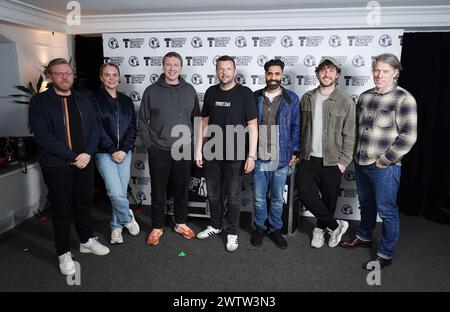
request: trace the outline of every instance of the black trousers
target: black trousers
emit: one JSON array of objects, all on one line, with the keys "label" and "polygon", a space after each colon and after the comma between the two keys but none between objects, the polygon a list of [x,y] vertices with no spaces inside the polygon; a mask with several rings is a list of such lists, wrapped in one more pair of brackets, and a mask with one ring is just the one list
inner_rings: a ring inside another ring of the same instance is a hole
[{"label": "black trousers", "polygon": [[160,229],[164,227],[166,202],[166,194],[170,181],[174,198],[174,210],[175,222],[179,224],[186,223],[188,211],[188,186],[191,170],[192,160],[173,160],[170,150],[162,150],[152,145],[148,151],[149,161],[149,167],[151,183],[151,197],[152,203],[151,212],[152,224],[153,228]]},{"label": "black trousers", "polygon": [[92,203],[94,186],[94,163],[92,158],[90,162],[83,170],[72,166],[62,167],[43,167],[41,168],[45,182],[48,188],[53,218],[53,223],[55,242],[55,246],[58,256],[70,251],[70,243],[71,221],[72,215],[74,221],[76,230],[81,243],[86,243],[92,236],[92,224],[90,212],[90,208]]},{"label": "black trousers", "polygon": [[236,235],[239,223],[241,204],[240,188],[243,169],[243,161],[233,161],[213,160],[204,162],[205,174],[211,218],[210,219],[210,225],[216,229],[222,229],[222,220],[224,212],[224,197],[227,201],[227,221],[228,223],[227,234]]},{"label": "black trousers", "polygon": [[334,218],[334,214],[336,207],[337,200],[340,190],[340,182],[342,174],[338,166],[323,166],[323,158],[311,157],[309,161],[302,159],[296,174],[296,185],[301,203],[317,218],[317,227],[323,229],[327,228],[334,230],[339,226]]}]

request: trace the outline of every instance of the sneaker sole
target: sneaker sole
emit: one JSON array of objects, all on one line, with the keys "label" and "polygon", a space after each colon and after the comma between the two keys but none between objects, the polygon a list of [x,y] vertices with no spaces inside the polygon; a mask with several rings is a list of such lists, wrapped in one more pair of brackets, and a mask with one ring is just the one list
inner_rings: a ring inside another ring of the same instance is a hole
[{"label": "sneaker sole", "polygon": [[110,243],[114,245],[115,244],[122,244],[123,242],[123,238],[122,240],[118,241],[120,240],[111,240]]},{"label": "sneaker sole", "polygon": [[339,235],[337,239],[337,244],[334,246],[329,246],[330,248],[334,248],[338,246],[339,246],[340,243],[342,239],[342,237],[346,232],[347,231],[349,226],[348,222],[345,222],[344,225],[343,229]]},{"label": "sneaker sole", "polygon": [[74,269],[68,272],[63,272],[60,268],[61,273],[64,275],[74,275],[76,273],[76,269],[74,267]]},{"label": "sneaker sole", "polygon": [[82,248],[80,248],[80,253],[89,253],[94,254],[99,256],[103,256],[108,254],[111,252],[109,251],[105,253],[98,253],[91,251],[93,250]]}]

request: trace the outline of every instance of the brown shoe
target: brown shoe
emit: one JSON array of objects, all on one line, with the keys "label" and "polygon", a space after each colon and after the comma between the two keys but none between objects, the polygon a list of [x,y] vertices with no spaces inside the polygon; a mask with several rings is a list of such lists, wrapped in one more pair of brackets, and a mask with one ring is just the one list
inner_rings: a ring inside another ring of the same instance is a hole
[{"label": "brown shoe", "polygon": [[344,240],[340,242],[340,246],[342,247],[351,249],[359,247],[366,248],[370,248],[372,245],[372,241],[364,241],[357,238],[352,239],[354,240]]}]

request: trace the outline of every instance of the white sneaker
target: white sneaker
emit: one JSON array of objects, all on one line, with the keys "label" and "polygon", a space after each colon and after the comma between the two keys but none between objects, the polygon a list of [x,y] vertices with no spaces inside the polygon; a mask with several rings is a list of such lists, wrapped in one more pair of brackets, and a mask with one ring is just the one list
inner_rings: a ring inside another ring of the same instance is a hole
[{"label": "white sneaker", "polygon": [[112,229],[111,236],[111,244],[119,244],[123,243],[122,230],[121,228],[115,228],[117,229]]},{"label": "white sneaker", "polygon": [[124,225],[128,230],[130,234],[135,236],[139,234],[140,230],[140,228],[138,224],[135,219],[134,215],[131,209],[129,209],[130,215],[131,213],[132,218],[131,222]]},{"label": "white sneaker", "polygon": [[197,236],[198,239],[204,239],[216,234],[220,233],[221,231],[221,229],[216,229],[211,226],[206,226],[208,227],[204,230],[198,233]]},{"label": "white sneaker", "polygon": [[65,254],[58,256],[59,262],[59,267],[62,274],[67,275],[72,275],[76,273],[75,265],[72,259],[72,255],[71,252],[66,252]]},{"label": "white sneaker", "polygon": [[236,235],[229,235],[231,234],[227,235],[227,240],[226,249],[230,252],[231,252],[235,251],[238,247],[238,236]]},{"label": "white sneaker", "polygon": [[336,247],[339,243],[341,240],[343,235],[347,230],[349,225],[347,221],[341,220],[336,220],[339,226],[333,231],[329,229],[327,229],[330,234],[330,237],[328,242],[328,246],[332,248]]},{"label": "white sneaker", "polygon": [[325,234],[324,230],[319,228],[315,227],[313,231],[313,234],[311,242],[311,247],[315,248],[319,248],[323,247],[325,239]]},{"label": "white sneaker", "polygon": [[96,255],[105,255],[109,253],[110,252],[109,248],[103,245],[99,242],[98,241],[98,237],[94,237],[96,238],[90,238],[87,243],[81,244],[80,245],[80,252],[83,253],[92,253]]}]

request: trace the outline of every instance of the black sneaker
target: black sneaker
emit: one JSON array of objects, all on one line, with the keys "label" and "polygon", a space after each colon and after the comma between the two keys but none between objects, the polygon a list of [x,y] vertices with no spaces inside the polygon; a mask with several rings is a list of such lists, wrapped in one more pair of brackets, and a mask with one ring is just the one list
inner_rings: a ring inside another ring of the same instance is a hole
[{"label": "black sneaker", "polygon": [[271,231],[269,234],[269,238],[274,242],[275,246],[282,249],[286,249],[288,245],[286,240],[285,239],[282,235],[279,229],[274,231]]},{"label": "black sneaker", "polygon": [[265,230],[263,229],[256,229],[253,234],[251,238],[251,244],[256,247],[260,247],[262,245],[263,239],[265,235]]}]

